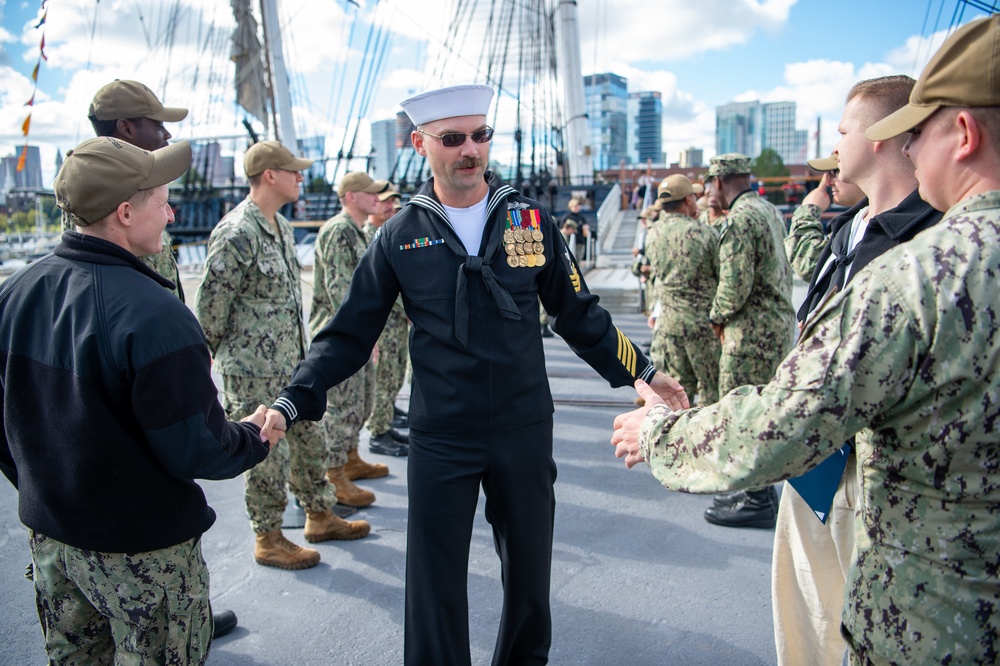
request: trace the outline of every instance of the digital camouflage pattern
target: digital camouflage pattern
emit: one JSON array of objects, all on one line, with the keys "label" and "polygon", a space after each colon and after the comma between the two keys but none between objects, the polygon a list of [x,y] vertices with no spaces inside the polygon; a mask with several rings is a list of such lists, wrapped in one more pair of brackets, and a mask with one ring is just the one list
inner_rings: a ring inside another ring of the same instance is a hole
[{"label": "digital camouflage pattern", "polygon": [[948,211],[940,223],[871,262],[843,291],[829,299],[807,323],[801,340],[766,387],[742,387],[710,407],[673,413],[658,405],[650,410],[639,433],[640,446],[656,477],[669,489],[702,493],[773,483],[800,474],[821,462],[856,434],[860,497],[856,527],[856,559],[850,573],[843,620],[853,652],[881,662],[916,664],[993,664],[1000,655],[1000,451],[995,429],[1000,416],[1000,321],[995,310],[1000,297],[1000,190],[967,198]]},{"label": "digital camouflage pattern", "polygon": [[723,355],[752,357],[777,361],[784,357],[790,347],[794,324],[794,310],[792,306],[792,272],[784,251],[784,224],[775,207],[750,190],[739,195],[732,204],[726,223],[720,230],[719,261],[719,282],[710,313],[710,322],[723,325],[725,337],[722,347]]},{"label": "digital camouflage pattern", "polygon": [[725,215],[719,216],[715,221],[711,220],[709,210],[707,209],[700,212],[699,217],[699,221],[710,226],[714,227],[717,231],[721,231],[727,220]]},{"label": "digital camouflage pattern", "polygon": [[738,153],[727,153],[710,158],[710,165],[706,177],[712,177],[730,175],[742,175],[751,173],[751,160],[748,156]]},{"label": "digital camouflage pattern", "polygon": [[792,217],[789,232],[784,241],[786,255],[790,264],[797,275],[808,282],[811,278],[821,255],[829,242],[829,236],[824,234],[820,208],[813,204],[804,204],[795,210]]},{"label": "digital camouflage pattern", "polygon": [[33,531],[29,531],[37,609],[50,663],[110,666],[114,664],[203,664],[208,656],[212,635],[212,617],[209,601],[209,574],[201,553],[200,537],[167,548],[135,554],[107,553],[74,548]]},{"label": "digital camouflage pattern", "polygon": [[[296,254],[292,227],[280,213],[275,215],[279,231],[275,231],[254,202],[248,197],[223,218],[211,233],[201,282],[196,296],[194,309],[214,358],[214,370],[224,376],[257,377],[289,376],[304,355],[307,341],[304,323],[300,279],[301,268]],[[273,395],[262,402],[269,405]]]},{"label": "digital camouflage pattern", "polygon": [[[329,466],[324,422],[302,421],[288,429],[286,437],[275,446],[265,460],[244,474],[246,507],[253,531],[257,534],[280,529],[287,502],[286,484],[305,509],[312,511],[325,511],[336,504],[335,489],[327,480],[326,473]],[[289,381],[290,375],[274,377],[252,377],[224,376],[221,402],[230,420],[237,420],[251,414],[259,404],[268,404]]]},{"label": "digital camouflage pattern", "polygon": [[659,304],[659,313],[653,334],[664,353],[666,364],[659,367],[680,382],[690,396],[698,393],[702,401],[714,402],[718,397],[718,369],[721,347],[709,324],[708,316],[718,284],[718,234],[714,228],[682,214],[665,212],[657,223],[656,233],[647,238],[646,247],[655,284],[656,300]]},{"label": "digital camouflage pattern", "polygon": [[[375,395],[368,426],[370,433],[378,435],[387,431],[393,418],[395,401],[404,383],[407,368],[409,325],[400,302],[396,303],[390,314],[378,342],[378,362],[375,368]],[[539,309],[544,313],[544,308]]]},{"label": "digital camouflage pattern", "polygon": [[[392,309],[377,343],[378,359],[375,369],[373,406],[368,421],[368,427],[371,434],[380,435],[389,430],[394,414],[395,399],[402,387],[405,379],[408,360],[408,348],[409,326],[400,296]],[[362,229],[369,244],[373,241],[377,227],[367,222]],[[548,324],[548,316],[540,305],[540,324]]]},{"label": "digital camouflage pattern", "polygon": [[[302,315],[300,272],[291,226],[281,214],[274,215],[279,229],[277,233],[249,196],[221,220],[210,236],[202,282],[196,295],[195,310],[213,355],[215,369],[223,378],[222,404],[229,418],[237,420],[253,412],[259,404],[269,404],[288,381],[306,348],[305,327]],[[337,502],[325,475],[328,464],[324,425],[304,422],[289,431],[285,440],[273,448],[267,459],[245,474],[247,512],[255,533],[279,530],[287,500],[286,483],[305,508],[323,512]]]},{"label": "digital camouflage pattern", "polygon": [[[336,314],[347,295],[354,272],[368,245],[368,240],[347,211],[343,210],[324,224],[319,231],[315,244],[314,285],[309,325],[311,335],[315,336]],[[358,448],[360,431],[371,412],[375,394],[375,371],[373,361],[369,360],[356,374],[328,391],[325,421],[327,432],[331,467],[339,467],[347,462],[348,452]]]}]

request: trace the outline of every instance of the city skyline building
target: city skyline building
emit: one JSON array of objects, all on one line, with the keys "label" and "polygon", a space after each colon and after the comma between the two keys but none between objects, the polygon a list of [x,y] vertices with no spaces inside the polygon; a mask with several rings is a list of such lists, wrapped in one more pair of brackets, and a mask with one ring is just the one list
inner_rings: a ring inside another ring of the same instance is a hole
[{"label": "city skyline building", "polygon": [[19,148],[13,155],[0,158],[0,195],[5,196],[12,188],[20,188],[43,189],[41,159],[39,146],[28,145],[26,148],[25,165],[23,170],[17,172],[17,167],[23,147]]},{"label": "city skyline building", "polygon": [[662,94],[657,91],[631,92],[628,97],[628,156],[630,164],[644,164],[648,162],[659,164],[665,163],[663,151],[663,123]]},{"label": "city skyline building", "polygon": [[790,101],[763,103],[757,100],[741,102],[733,102],[716,108],[716,154],[741,153],[755,159],[764,148],[771,148],[779,154],[785,164],[800,164],[806,161],[808,146],[808,131],[796,129],[797,104]]},{"label": "city skyline building", "polygon": [[628,159],[628,102],[627,79],[612,73],[603,73],[584,76],[584,86],[589,130],[590,128],[593,163],[594,170],[602,170],[618,168],[620,163]]}]

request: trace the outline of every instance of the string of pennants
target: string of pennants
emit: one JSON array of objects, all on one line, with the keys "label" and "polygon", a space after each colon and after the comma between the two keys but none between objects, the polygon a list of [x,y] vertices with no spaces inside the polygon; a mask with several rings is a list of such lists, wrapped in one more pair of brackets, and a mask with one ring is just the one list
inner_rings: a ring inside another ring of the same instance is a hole
[{"label": "string of pennants", "polygon": [[31,97],[24,106],[30,107],[28,114],[22,125],[22,133],[25,138],[25,143],[18,160],[16,170],[19,172],[24,170],[26,161],[28,145],[28,138],[31,120],[31,107],[33,107],[37,90],[37,83],[40,67],[42,60],[47,61],[47,57],[44,51],[45,47],[45,31],[44,27],[47,17],[47,4],[48,0],[41,0],[41,7],[43,11],[41,19],[34,27],[42,30],[41,39],[39,49],[39,57],[32,72],[33,89]]}]

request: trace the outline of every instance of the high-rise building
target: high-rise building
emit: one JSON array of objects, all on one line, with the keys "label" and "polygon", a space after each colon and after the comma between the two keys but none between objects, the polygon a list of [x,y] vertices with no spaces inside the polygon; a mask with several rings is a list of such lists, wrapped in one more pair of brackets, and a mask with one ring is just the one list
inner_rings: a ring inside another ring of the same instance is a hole
[{"label": "high-rise building", "polygon": [[690,147],[681,152],[679,162],[679,166],[684,169],[692,169],[702,167],[704,162],[704,153],[703,149],[692,147]]},{"label": "high-rise building", "polygon": [[628,156],[630,164],[645,164],[649,162],[660,164],[664,162],[662,147],[662,126],[663,122],[662,103],[662,96],[660,92],[651,91],[630,93],[628,97],[627,117],[628,121]]},{"label": "high-rise building", "polygon": [[776,151],[786,164],[801,164],[806,160],[808,144],[808,131],[796,129],[796,102],[785,102],[762,103],[755,101],[736,102],[717,107],[716,114],[716,153],[743,153],[753,158],[758,156],[763,148],[770,148]]},{"label": "high-rise building", "polygon": [[371,122],[371,141],[373,153],[373,164],[372,177],[376,179],[389,179],[396,161],[398,152],[397,148],[396,125],[396,119],[387,119]]},{"label": "high-rise building", "polygon": [[617,169],[622,161],[626,161],[628,157],[627,141],[628,115],[628,102],[627,79],[611,72],[584,76],[585,97],[593,154],[593,165],[595,170]]},{"label": "high-rise building", "polygon": [[717,154],[732,153],[741,153],[755,158],[761,151],[760,106],[759,100],[750,102],[735,102],[718,107],[716,111],[716,150]]},{"label": "high-rise building", "polygon": [[805,162],[807,156],[808,142],[808,131],[796,129],[796,102],[776,102],[762,105],[763,119],[762,147],[770,148],[777,152],[785,164],[801,164]]},{"label": "high-rise building", "polygon": [[18,171],[17,167],[21,154],[26,149],[22,146],[17,147],[16,152],[11,156],[0,158],[0,195],[5,195],[12,188],[21,188],[42,189],[43,185],[40,152],[39,147],[28,145],[23,170]]}]

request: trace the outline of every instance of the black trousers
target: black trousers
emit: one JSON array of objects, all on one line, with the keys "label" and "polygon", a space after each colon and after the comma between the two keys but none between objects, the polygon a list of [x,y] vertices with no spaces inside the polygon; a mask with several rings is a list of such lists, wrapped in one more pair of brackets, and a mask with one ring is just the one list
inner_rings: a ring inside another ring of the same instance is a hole
[{"label": "black trousers", "polygon": [[468,625],[468,566],[470,545],[480,483],[486,495],[485,515],[492,527],[496,550],[500,558],[504,598],[493,666],[546,664],[551,641],[550,582],[556,468],[552,456],[552,418],[541,422],[495,433],[435,434],[411,429],[408,462],[408,510],[405,617],[405,665],[410,666],[468,666],[471,662]]}]

